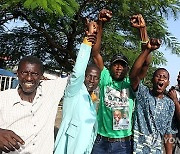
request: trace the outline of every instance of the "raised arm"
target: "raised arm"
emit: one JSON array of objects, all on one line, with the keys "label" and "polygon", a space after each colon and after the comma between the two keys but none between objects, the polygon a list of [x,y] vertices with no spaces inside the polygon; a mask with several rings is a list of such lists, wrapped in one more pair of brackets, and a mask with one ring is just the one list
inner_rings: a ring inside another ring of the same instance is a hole
[{"label": "raised arm", "polygon": [[[130,21],[132,26],[133,27],[137,28],[139,30],[140,40],[141,38],[141,43],[142,51],[144,51],[146,47],[145,47],[147,43],[149,40],[147,32],[147,29],[145,21],[142,15],[140,14],[136,15],[134,15],[132,16]],[[145,61],[144,60],[143,66],[140,72],[139,73],[139,78],[142,79],[146,76],[147,71],[151,61],[151,54],[149,54]]]},{"label": "raised arm", "polygon": [[173,145],[172,141],[173,135],[171,134],[165,134],[164,137],[164,142],[165,140],[164,145],[166,153],[165,151],[165,153],[168,154],[172,154],[173,150]]},{"label": "raised arm", "polygon": [[103,26],[104,22],[108,21],[110,20],[112,16],[112,12],[108,10],[104,9],[102,10],[101,10],[99,14],[97,23],[98,25],[98,30],[96,43],[94,45],[92,49],[92,54],[95,64],[101,69],[99,70],[103,70],[104,66],[104,64],[102,56],[100,54],[101,45],[101,41],[103,30]]},{"label": "raised arm", "polygon": [[95,42],[96,41],[97,27],[97,23],[93,21],[89,22],[87,19],[87,27],[86,36],[83,41],[83,42],[80,47],[76,60],[76,62],[71,75],[67,86],[65,91],[65,95],[72,96],[74,96],[80,89],[82,84],[84,83],[85,71],[87,67],[87,65],[89,61],[90,54],[91,52],[92,46]]},{"label": "raised arm", "polygon": [[[130,75],[129,75],[131,83],[132,88],[135,92],[136,91],[141,80],[141,72],[143,68],[143,66],[147,58],[151,52],[159,48],[161,43],[158,39],[151,39],[145,46],[144,44],[143,50],[136,60],[135,61],[130,71]],[[144,73],[146,73],[145,71]]]}]

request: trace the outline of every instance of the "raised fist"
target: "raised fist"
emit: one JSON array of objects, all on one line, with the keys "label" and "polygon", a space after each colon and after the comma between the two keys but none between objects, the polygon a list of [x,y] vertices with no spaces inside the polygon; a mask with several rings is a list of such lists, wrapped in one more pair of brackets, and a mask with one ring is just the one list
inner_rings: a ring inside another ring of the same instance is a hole
[{"label": "raised fist", "polygon": [[102,9],[99,14],[99,18],[98,19],[103,22],[110,21],[110,20],[112,17],[112,12],[106,9]]},{"label": "raised fist", "polygon": [[86,25],[87,23],[87,28],[86,33],[87,39],[90,43],[91,41],[93,46],[94,45],[96,41],[96,37],[98,29],[98,26],[96,22],[92,21],[90,21],[87,19]]},{"label": "raised fist", "polygon": [[161,41],[158,39],[153,38],[149,40],[147,44],[147,48],[151,50],[151,51],[155,50],[159,48],[161,44]]},{"label": "raised fist", "polygon": [[133,27],[138,28],[138,29],[143,28],[146,26],[145,22],[141,14],[137,14],[139,15],[133,15],[130,20],[132,28]]}]

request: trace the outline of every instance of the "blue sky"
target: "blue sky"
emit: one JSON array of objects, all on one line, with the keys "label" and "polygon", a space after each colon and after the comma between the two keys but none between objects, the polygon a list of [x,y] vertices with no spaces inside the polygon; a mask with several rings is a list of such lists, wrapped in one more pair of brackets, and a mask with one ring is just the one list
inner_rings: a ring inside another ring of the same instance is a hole
[{"label": "blue sky", "polygon": [[[163,67],[165,68],[169,71],[170,75],[170,85],[169,87],[177,84],[177,79],[176,81],[178,73],[180,70],[180,56],[178,56],[174,54],[170,53],[173,52],[169,49],[165,49],[165,48],[163,45],[160,49],[164,54],[164,55],[168,62],[167,61],[167,65],[163,66],[163,65],[159,67]],[[178,40],[180,43],[180,27],[179,29],[180,23],[180,19],[175,21],[172,18],[167,21],[168,25],[168,29],[170,33],[171,32],[173,36],[175,36]]]}]

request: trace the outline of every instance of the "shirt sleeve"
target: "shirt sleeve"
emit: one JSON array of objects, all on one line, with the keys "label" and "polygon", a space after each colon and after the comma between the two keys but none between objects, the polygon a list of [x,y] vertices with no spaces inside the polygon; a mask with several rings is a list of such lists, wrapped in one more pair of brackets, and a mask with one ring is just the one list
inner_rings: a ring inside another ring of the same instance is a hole
[{"label": "shirt sleeve", "polygon": [[109,70],[104,66],[103,70],[101,71],[100,82],[99,84],[104,86],[111,82],[112,82],[112,78],[111,78]]},{"label": "shirt sleeve", "polygon": [[140,83],[136,92],[134,92],[135,95],[137,99],[140,99],[144,97],[147,93],[148,91],[149,93],[149,91],[148,87],[145,86],[141,83]]},{"label": "shirt sleeve", "polygon": [[73,69],[73,71],[68,82],[65,92],[65,96],[73,96],[81,89],[83,82],[84,84],[85,75],[85,71],[90,57],[91,47],[92,46],[87,45],[83,43],[82,43],[80,47],[79,53],[78,53],[75,65]]},{"label": "shirt sleeve", "polygon": [[166,124],[168,124],[165,134],[176,134],[178,132],[177,129],[177,128],[174,115],[175,107],[173,102],[171,101],[173,100],[169,100],[169,105],[170,103],[168,112],[169,116],[169,122]]}]

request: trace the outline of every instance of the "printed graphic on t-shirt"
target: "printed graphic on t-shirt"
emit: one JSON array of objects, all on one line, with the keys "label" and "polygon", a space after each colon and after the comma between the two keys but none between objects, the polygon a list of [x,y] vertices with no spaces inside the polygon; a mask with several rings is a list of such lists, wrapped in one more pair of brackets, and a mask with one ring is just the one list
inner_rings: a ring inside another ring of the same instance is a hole
[{"label": "printed graphic on t-shirt", "polygon": [[105,94],[105,98],[104,103],[105,101],[105,106],[111,109],[112,109],[112,114],[113,120],[112,118],[113,125],[112,123],[113,129],[114,130],[128,129],[130,125],[129,120],[130,122],[129,115],[129,100],[128,102],[129,94],[129,89],[123,89],[120,91],[117,90],[112,88],[113,87],[107,87],[106,90]]},{"label": "printed graphic on t-shirt", "polygon": [[129,127],[129,119],[128,114],[129,116],[129,111],[127,107],[123,106],[119,108],[112,108],[113,120],[113,130],[115,130],[128,129]]}]

